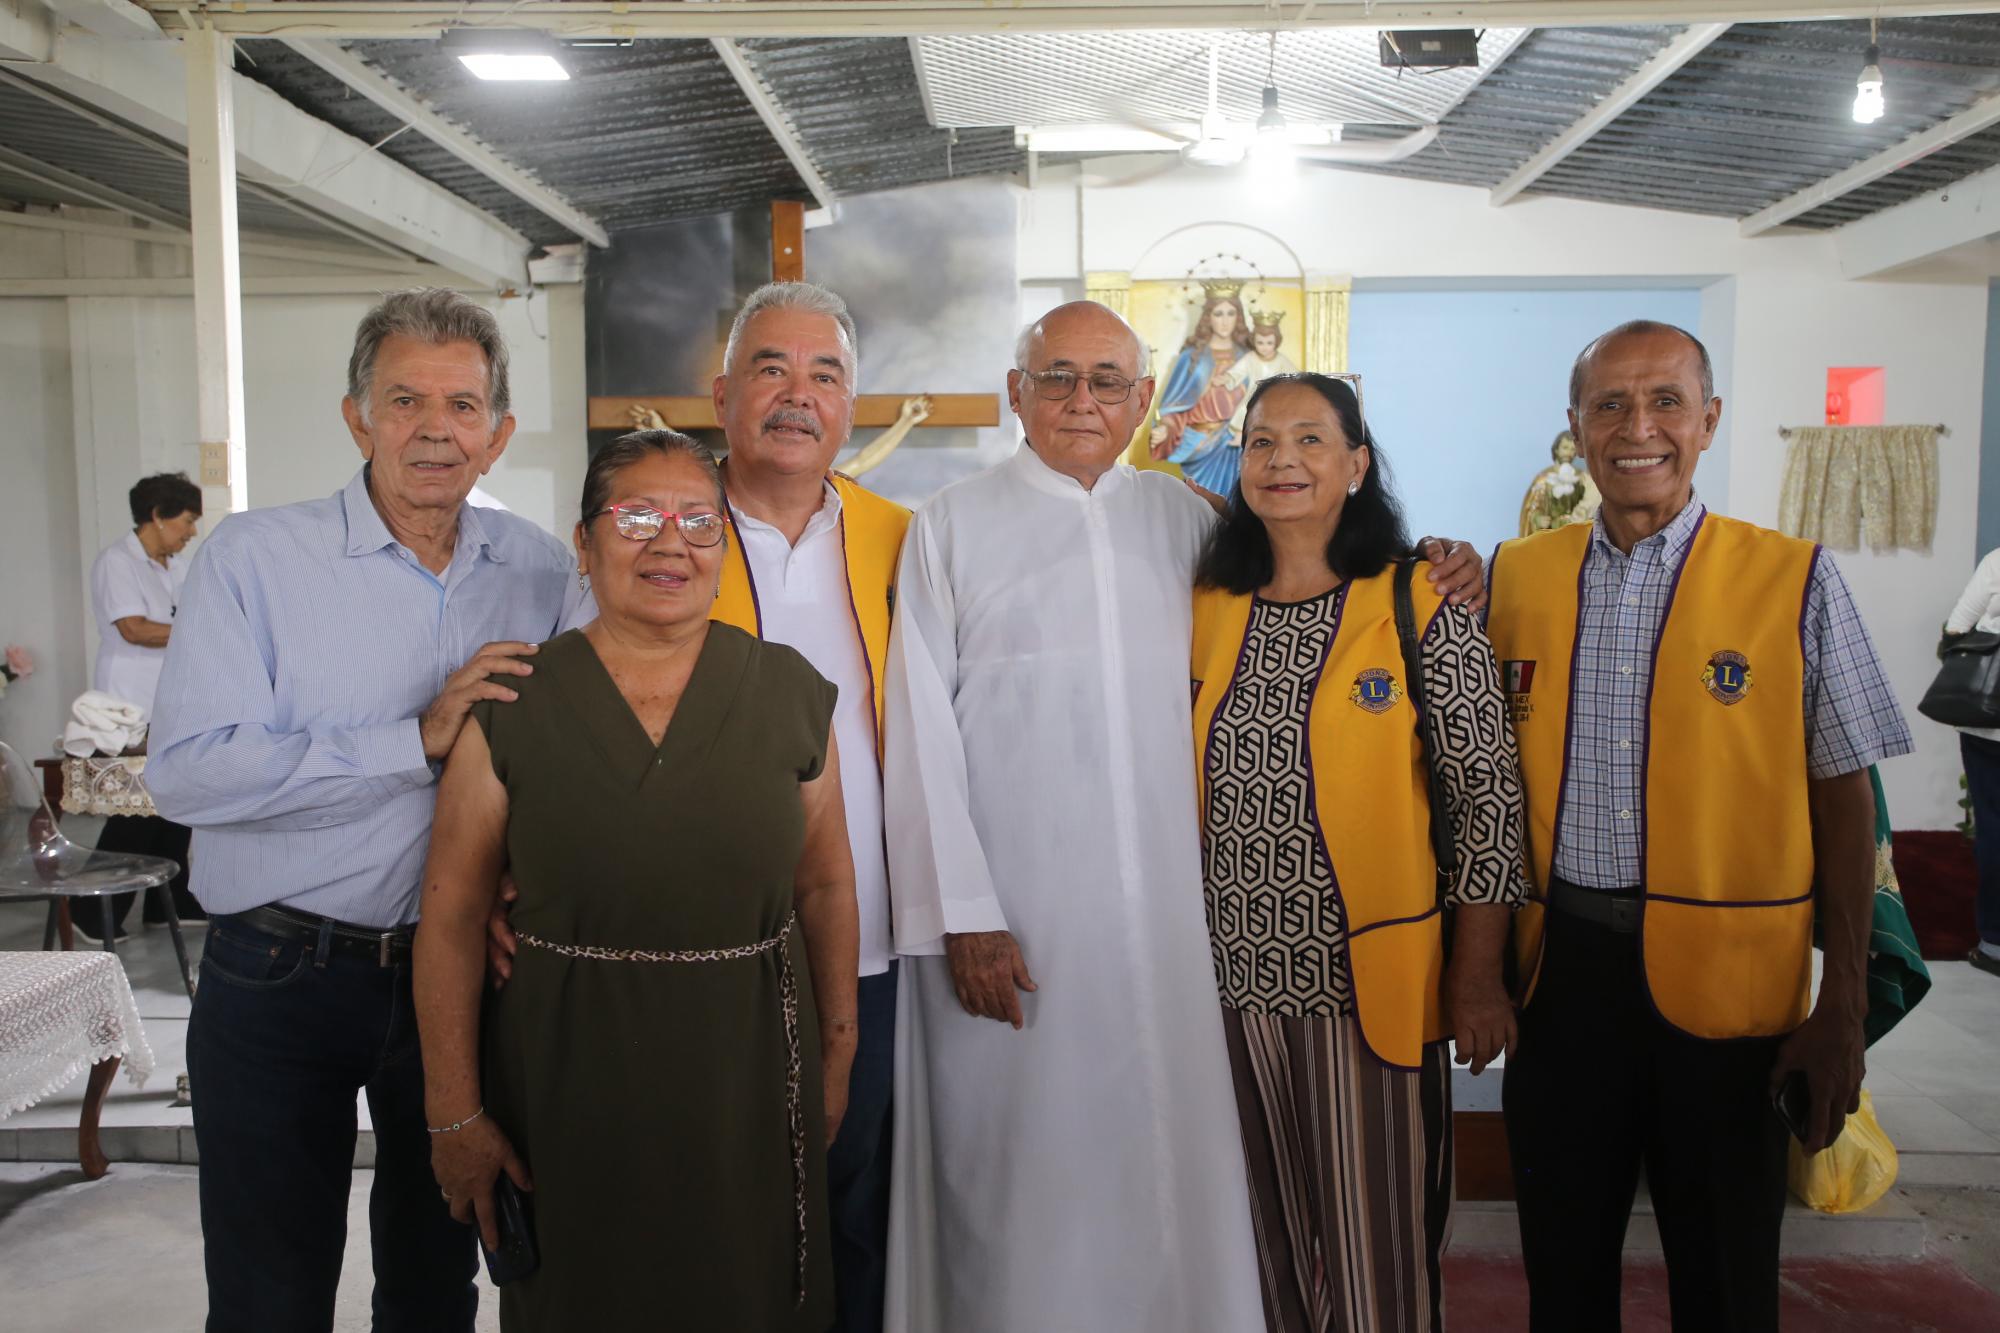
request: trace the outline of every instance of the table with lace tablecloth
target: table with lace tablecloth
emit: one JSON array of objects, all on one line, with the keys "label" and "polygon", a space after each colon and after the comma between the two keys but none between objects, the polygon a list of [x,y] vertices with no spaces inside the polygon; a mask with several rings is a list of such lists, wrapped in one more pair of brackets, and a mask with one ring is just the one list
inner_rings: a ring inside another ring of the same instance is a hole
[{"label": "table with lace tablecloth", "polygon": [[97,1142],[97,1121],[105,1093],[122,1060],[128,1078],[141,1086],[155,1063],[123,967],[115,954],[95,952],[0,952],[0,1121],[67,1086],[86,1069],[91,1072],[79,1130],[79,1158],[88,1177],[101,1176],[108,1165]]}]

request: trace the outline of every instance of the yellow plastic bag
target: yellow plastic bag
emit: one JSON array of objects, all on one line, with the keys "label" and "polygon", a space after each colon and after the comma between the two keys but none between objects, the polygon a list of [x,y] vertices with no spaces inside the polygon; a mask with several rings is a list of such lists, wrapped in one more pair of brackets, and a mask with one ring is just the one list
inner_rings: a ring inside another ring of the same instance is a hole
[{"label": "yellow plastic bag", "polygon": [[1898,1153],[1876,1118],[1869,1092],[1861,1092],[1859,1112],[1848,1117],[1841,1135],[1826,1149],[1808,1159],[1796,1139],[1789,1139],[1789,1186],[1793,1194],[1816,1211],[1836,1214],[1858,1212],[1871,1206],[1889,1190],[1898,1176]]}]

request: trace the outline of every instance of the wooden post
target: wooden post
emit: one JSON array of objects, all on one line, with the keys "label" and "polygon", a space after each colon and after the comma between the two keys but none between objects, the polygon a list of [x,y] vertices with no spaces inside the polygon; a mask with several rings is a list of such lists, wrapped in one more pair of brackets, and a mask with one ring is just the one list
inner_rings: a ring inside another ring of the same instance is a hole
[{"label": "wooden post", "polygon": [[210,28],[194,28],[183,37],[188,113],[188,150],[194,310],[196,424],[201,445],[200,480],[211,525],[225,513],[247,510],[244,395],[233,94],[233,39]]},{"label": "wooden post", "polygon": [[772,281],[784,282],[804,280],[803,256],[804,203],[795,201],[774,201],[771,206],[772,226]]}]

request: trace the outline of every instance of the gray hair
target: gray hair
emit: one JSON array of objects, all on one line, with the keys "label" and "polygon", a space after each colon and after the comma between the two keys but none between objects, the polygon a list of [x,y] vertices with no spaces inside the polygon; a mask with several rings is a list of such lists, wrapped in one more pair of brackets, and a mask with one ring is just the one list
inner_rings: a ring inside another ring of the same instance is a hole
[{"label": "gray hair", "polygon": [[587,528],[592,517],[605,508],[616,476],[626,468],[654,455],[666,457],[684,455],[696,463],[706,475],[714,489],[718,513],[727,514],[726,497],[717,461],[707,446],[687,435],[670,429],[648,429],[627,433],[597,451],[588,462],[582,491],[580,520]]},{"label": "gray hair", "polygon": [[[1015,342],[1014,357],[1015,369],[1026,372],[1032,369],[1029,363],[1029,355],[1035,335],[1051,311],[1039,316],[1022,327]],[[1143,336],[1116,312],[1103,307],[1125,324],[1137,347],[1138,353],[1138,378],[1144,378],[1151,373],[1151,353],[1149,344]]]},{"label": "gray hair", "polygon": [[466,341],[478,345],[487,363],[487,406],[492,421],[497,425],[510,409],[508,348],[491,311],[454,290],[441,287],[421,287],[389,292],[358,324],[349,364],[347,392],[367,421],[376,358],[382,343],[390,336],[405,336],[435,345]]},{"label": "gray hair", "polygon": [[1698,356],[1704,405],[1715,397],[1712,359],[1705,345],[1691,333],[1681,327],[1660,321],[1641,319],[1626,322],[1593,339],[1578,355],[1573,364],[1569,385],[1569,407],[1573,410],[1579,407],[1584,380],[1588,364],[1602,344],[1625,336],[1663,334],[1679,335],[1692,345]]},{"label": "gray hair", "polygon": [[837,323],[846,344],[851,368],[858,364],[858,336],[855,323],[844,300],[830,289],[814,283],[794,281],[768,283],[756,289],[744,303],[734,318],[728,335],[723,362],[725,374],[733,365],[746,327],[753,318],[766,311],[787,310],[830,317]]}]

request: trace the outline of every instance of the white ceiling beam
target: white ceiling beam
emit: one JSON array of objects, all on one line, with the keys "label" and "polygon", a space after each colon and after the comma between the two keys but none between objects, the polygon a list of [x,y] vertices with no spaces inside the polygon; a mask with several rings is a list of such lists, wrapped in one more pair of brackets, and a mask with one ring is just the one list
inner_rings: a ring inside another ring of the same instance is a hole
[{"label": "white ceiling beam", "polygon": [[1319,0],[1311,4],[1250,0],[846,0],[831,4],[818,0],[507,0],[176,0],[142,0],[164,29],[183,29],[198,21],[236,35],[371,37],[433,37],[451,26],[487,26],[540,29],[574,37],[716,37],[905,36],[965,33],[1179,29],[1548,27],[1990,14],[1993,0],[1884,0],[1870,5],[1848,0],[1467,0],[1449,4],[1424,0]]},{"label": "white ceiling beam", "polygon": [[163,40],[167,38],[148,11],[126,0],[44,0],[63,19],[104,37],[122,40]]},{"label": "white ceiling beam", "polygon": [[[95,221],[49,213],[20,213],[0,210],[0,225],[128,241],[187,250],[192,248],[192,234],[173,220],[147,227]],[[396,263],[380,252],[323,247],[262,234],[240,234],[239,251],[244,255],[326,264],[330,266],[382,272],[400,272],[409,268],[408,262]]]},{"label": "white ceiling beam", "polygon": [[1836,257],[1844,276],[1851,279],[1874,278],[1922,261],[1962,245],[2000,234],[2000,167],[1994,167],[1842,226],[1832,233]]},{"label": "white ceiling beam", "polygon": [[[229,75],[237,132],[239,187],[271,195],[350,232],[460,274],[484,288],[525,287],[528,240],[502,222],[241,75]],[[188,138],[186,84],[179,42],[112,41],[70,28],[54,38],[55,21],[30,0],[15,0],[17,9],[0,8],[0,54],[34,61],[6,67],[77,102],[184,149]]]},{"label": "white ceiling beam", "polygon": [[1725,23],[1702,23],[1686,28],[1587,112],[1551,140],[1490,193],[1490,202],[1496,206],[1504,205],[1603,130],[1707,48],[1732,25]]},{"label": "white ceiling beam", "polygon": [[[408,274],[374,276],[354,274],[247,276],[240,281],[243,297],[318,295],[380,295],[400,287],[427,283],[449,285],[469,293],[496,290],[465,282],[460,274],[429,266],[415,266]],[[191,297],[194,292],[193,278],[84,278],[65,277],[0,279],[0,299],[98,296],[131,297]]]},{"label": "white ceiling beam", "polygon": [[558,193],[440,114],[360,58],[327,40],[288,39],[285,45],[464,162],[562,226],[599,248],[609,247],[610,239],[602,224]]},{"label": "white ceiling beam", "polygon": [[819,210],[831,210],[835,197],[802,141],[796,128],[773,93],[749,64],[741,49],[729,38],[711,38],[712,46],[810,192]]},{"label": "white ceiling beam", "polygon": [[1933,153],[2000,122],[2000,93],[1987,97],[1949,119],[1802,190],[1742,220],[1741,234],[1753,238],[1839,197],[1900,170]]}]

